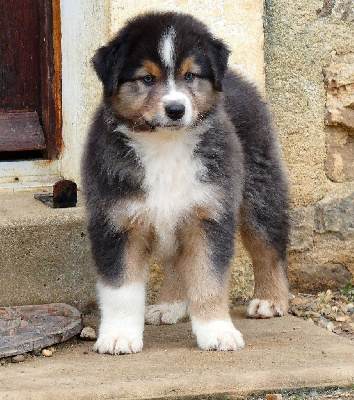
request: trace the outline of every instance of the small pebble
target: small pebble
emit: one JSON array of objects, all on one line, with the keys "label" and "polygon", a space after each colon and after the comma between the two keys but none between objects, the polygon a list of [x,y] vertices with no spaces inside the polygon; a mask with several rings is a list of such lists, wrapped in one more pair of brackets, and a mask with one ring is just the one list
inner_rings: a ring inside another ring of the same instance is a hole
[{"label": "small pebble", "polygon": [[301,317],[303,314],[301,310],[295,308],[294,310],[293,308],[293,315],[298,316],[296,317]]},{"label": "small pebble", "polygon": [[329,331],[333,331],[334,327],[334,324],[332,322],[328,322],[327,326],[326,324],[326,329]]},{"label": "small pebble", "polygon": [[354,323],[349,323],[351,324],[345,323],[343,323],[341,327],[341,329],[345,332],[352,334],[354,334]]},{"label": "small pebble", "polygon": [[22,354],[18,355],[17,355],[13,357],[12,357],[11,361],[14,363],[18,363],[26,361],[25,360],[25,356]]},{"label": "small pebble", "polygon": [[43,349],[41,353],[43,353],[41,354],[46,357],[50,357],[54,354],[53,353],[51,350],[47,349]]},{"label": "small pebble", "polygon": [[328,314],[328,318],[334,321],[336,321],[337,317],[337,314],[334,312],[330,312],[332,313]]},{"label": "small pebble", "polygon": [[346,323],[347,329],[347,331],[352,334],[354,334],[354,323],[348,323],[347,325]]},{"label": "small pebble", "polygon": [[332,313],[330,308],[325,309],[322,313],[323,315],[328,316]]},{"label": "small pebble", "polygon": [[266,397],[267,400],[280,400],[282,399],[282,395],[280,394],[267,394]]},{"label": "small pebble", "polygon": [[32,351],[31,352],[32,355],[37,357],[41,355],[41,349],[37,349]]},{"label": "small pebble", "polygon": [[307,303],[307,299],[301,298],[295,298],[291,301],[292,305],[300,305],[300,306],[305,304]]},{"label": "small pebble", "polygon": [[348,309],[347,305],[343,304],[340,306],[340,312],[345,313],[349,312],[348,311]]},{"label": "small pebble", "polygon": [[344,322],[348,319],[344,316],[339,316],[334,319],[338,322]]},{"label": "small pebble", "polygon": [[328,323],[328,320],[325,318],[321,317],[319,320],[318,325],[324,328],[326,328]]},{"label": "small pebble", "polygon": [[324,303],[328,304],[332,300],[333,296],[329,294],[330,295],[326,295],[324,299]]},{"label": "small pebble", "polygon": [[93,328],[88,326],[83,328],[80,334],[80,339],[84,340],[88,340],[88,341],[92,340],[96,340],[97,339],[97,335],[94,329]]}]

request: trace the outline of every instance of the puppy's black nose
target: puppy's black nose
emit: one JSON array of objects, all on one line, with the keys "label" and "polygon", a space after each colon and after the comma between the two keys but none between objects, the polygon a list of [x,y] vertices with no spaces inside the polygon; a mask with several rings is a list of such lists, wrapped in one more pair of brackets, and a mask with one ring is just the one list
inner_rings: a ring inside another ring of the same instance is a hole
[{"label": "puppy's black nose", "polygon": [[185,106],[181,104],[172,104],[165,107],[165,110],[168,117],[173,120],[177,120],[183,117],[183,116],[185,112]]}]

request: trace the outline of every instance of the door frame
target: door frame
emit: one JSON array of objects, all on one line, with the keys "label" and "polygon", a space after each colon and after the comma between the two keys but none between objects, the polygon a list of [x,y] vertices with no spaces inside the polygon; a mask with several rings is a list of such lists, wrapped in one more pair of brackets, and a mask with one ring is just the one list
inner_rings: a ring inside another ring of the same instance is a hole
[{"label": "door frame", "polygon": [[41,37],[44,43],[43,49],[41,53],[41,79],[42,121],[46,144],[46,149],[44,152],[44,158],[53,160],[59,157],[62,149],[62,78],[61,73],[62,69],[61,50],[61,29],[60,0],[40,0],[39,3],[40,20],[44,22],[41,26]]}]

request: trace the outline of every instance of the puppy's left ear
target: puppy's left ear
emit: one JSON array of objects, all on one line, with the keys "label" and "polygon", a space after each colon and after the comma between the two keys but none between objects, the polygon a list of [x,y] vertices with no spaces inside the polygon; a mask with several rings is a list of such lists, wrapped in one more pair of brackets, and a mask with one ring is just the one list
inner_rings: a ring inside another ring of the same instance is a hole
[{"label": "puppy's left ear", "polygon": [[225,74],[227,68],[228,58],[230,53],[229,49],[223,41],[219,39],[212,39],[211,46],[208,53],[211,62],[211,66],[213,71],[214,85],[214,89],[218,91],[222,91],[222,81]]}]

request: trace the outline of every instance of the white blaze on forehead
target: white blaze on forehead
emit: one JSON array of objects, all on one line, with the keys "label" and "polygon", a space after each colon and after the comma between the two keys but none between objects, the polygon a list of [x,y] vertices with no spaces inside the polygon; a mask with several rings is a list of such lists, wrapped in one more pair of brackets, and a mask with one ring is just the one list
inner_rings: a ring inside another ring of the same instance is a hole
[{"label": "white blaze on forehead", "polygon": [[176,33],[174,28],[170,26],[162,36],[159,43],[159,54],[163,63],[170,71],[174,69],[175,57],[175,43]]}]

